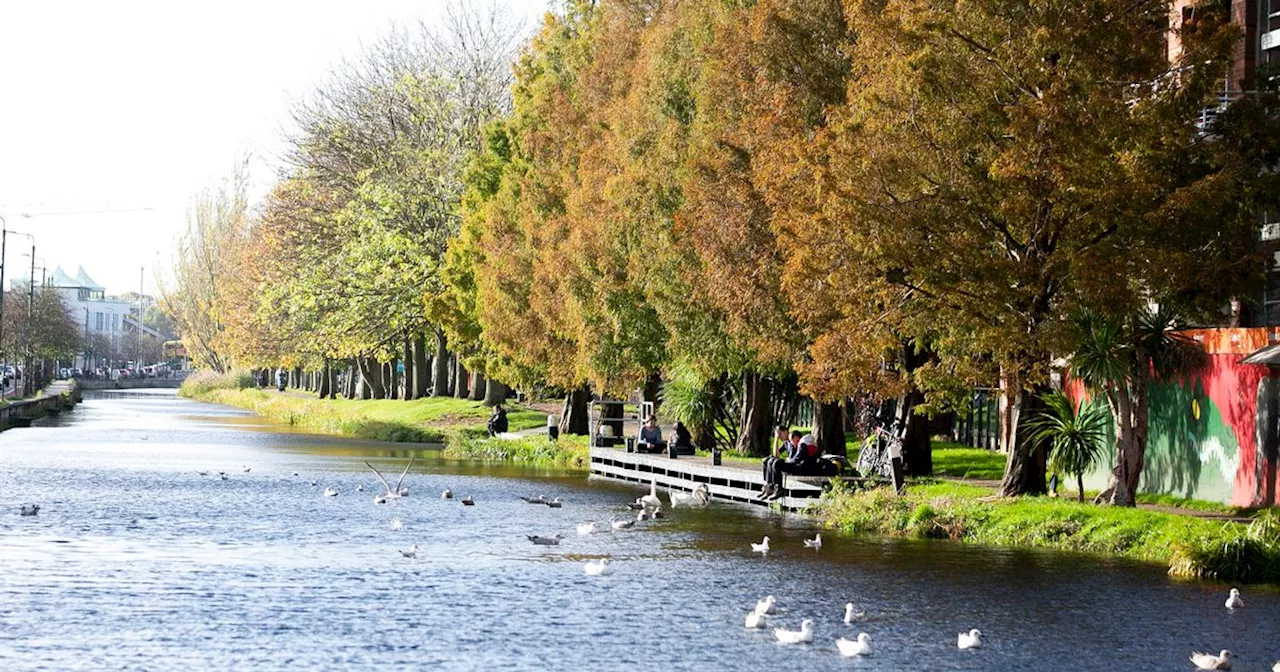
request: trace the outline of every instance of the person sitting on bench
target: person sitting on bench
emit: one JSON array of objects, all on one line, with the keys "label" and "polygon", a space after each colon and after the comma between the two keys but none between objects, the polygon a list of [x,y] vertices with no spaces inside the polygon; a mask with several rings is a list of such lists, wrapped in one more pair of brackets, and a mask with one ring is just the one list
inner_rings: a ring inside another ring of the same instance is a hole
[{"label": "person sitting on bench", "polygon": [[656,416],[650,416],[645,425],[641,428],[638,446],[638,452],[660,452],[666,449],[666,442],[663,441],[661,431],[658,425]]},{"label": "person sitting on bench", "polygon": [[509,428],[509,423],[506,412],[502,405],[499,404],[494,407],[493,413],[487,423],[488,432],[490,437],[494,437],[499,434],[507,432]]},{"label": "person sitting on bench", "polygon": [[681,421],[676,421],[674,428],[675,439],[674,437],[675,446],[678,450],[693,451],[695,447],[692,441],[692,436],[688,429]]},{"label": "person sitting on bench", "polygon": [[768,497],[772,491],[771,484],[781,482],[781,476],[775,473],[779,464],[790,459],[797,451],[799,442],[803,435],[800,431],[789,431],[785,425],[778,425],[775,429],[775,437],[779,442],[773,449],[772,454],[765,458],[762,466],[765,484],[762,488],[759,498]]},{"label": "person sitting on bench", "polygon": [[776,462],[765,488],[760,498],[765,499],[779,499],[783,493],[782,483],[784,474],[816,476],[824,475],[820,448],[817,444],[816,439],[812,434],[805,434],[800,438],[791,455],[787,460]]}]

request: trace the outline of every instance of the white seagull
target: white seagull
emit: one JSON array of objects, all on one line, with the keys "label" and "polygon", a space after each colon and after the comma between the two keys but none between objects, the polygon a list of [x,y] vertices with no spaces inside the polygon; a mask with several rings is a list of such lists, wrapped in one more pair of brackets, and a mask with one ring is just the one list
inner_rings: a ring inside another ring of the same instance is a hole
[{"label": "white seagull", "polygon": [[538,535],[526,535],[529,540],[536,545],[559,545],[560,541],[563,537],[559,533],[551,537],[547,537]]},{"label": "white seagull", "polygon": [[361,492],[365,489],[364,488],[363,484],[358,484],[355,488],[356,491]]},{"label": "white seagull", "polygon": [[563,504],[559,497],[557,497],[544,503],[551,508],[562,508]]},{"label": "white seagull", "polygon": [[806,548],[812,548],[816,550],[820,549],[822,546],[822,540],[820,534],[815,534],[815,538],[811,539],[805,539],[804,544]]},{"label": "white seagull", "polygon": [[751,551],[763,554],[761,555],[766,555],[770,549],[769,545],[770,537],[764,535],[762,542],[758,544],[754,543],[751,543]]},{"label": "white seagull", "polygon": [[612,574],[612,567],[607,565],[607,559],[602,558],[597,561],[587,561],[583,566],[585,575],[590,576],[602,576]]},{"label": "white seagull", "polygon": [[404,526],[402,520],[397,517],[390,520],[390,529],[396,531],[402,530]]},{"label": "white seagull", "polygon": [[450,489],[446,489],[442,492],[441,497],[443,499],[453,499],[453,494]]},{"label": "white seagull", "polygon": [[327,487],[324,492],[324,496],[329,497],[336,497],[339,493],[338,491],[332,488]]},{"label": "white seagull", "polygon": [[870,655],[871,651],[870,644],[870,638],[868,634],[864,632],[858,635],[856,640],[850,640],[842,638],[836,640],[835,644],[840,654],[847,657]]},{"label": "white seagull", "polygon": [[418,546],[415,544],[408,549],[400,549],[399,551],[402,556],[406,558],[417,558]]},{"label": "white seagull", "polygon": [[252,468],[246,465],[242,465],[243,474],[244,473],[250,473],[251,469]]},{"label": "white seagull", "polygon": [[632,520],[618,520],[615,518],[611,520],[611,526],[614,531],[628,529],[634,527],[636,521]]},{"label": "white seagull", "polygon": [[576,527],[577,534],[584,536],[592,534],[597,531],[597,524],[593,521],[585,521],[587,522],[579,523]]},{"label": "white seagull", "polygon": [[1273,665],[1272,670],[1272,672],[1280,672],[1280,661],[1278,661]]},{"label": "white seagull", "polygon": [[[402,488],[403,481],[408,472],[416,461],[414,456],[406,466],[399,479],[395,488],[393,489],[377,469],[372,466],[368,461],[364,462],[375,474],[385,487],[386,493],[375,499],[375,503],[383,503],[387,500],[399,498],[408,496],[408,492],[407,488]],[[382,498],[382,502],[377,501]]]},{"label": "white seagull", "polygon": [[780,643],[787,644],[810,643],[813,639],[813,622],[807,619],[802,622],[800,630],[789,630],[782,628],[775,628],[773,631],[775,637]]},{"label": "white seagull", "polygon": [[1230,659],[1234,654],[1228,650],[1223,649],[1218,656],[1206,653],[1198,652],[1193,652],[1189,659],[1199,670],[1230,670],[1231,666]]},{"label": "white seagull", "polygon": [[1242,598],[1238,589],[1232,588],[1229,593],[1229,596],[1225,603],[1225,607],[1230,610],[1233,610],[1245,606],[1245,602]]},{"label": "white seagull", "polygon": [[855,612],[853,603],[850,602],[845,604],[845,612],[843,621],[846,625],[850,625],[856,620],[860,620],[866,616],[866,612]]},{"label": "white seagull", "polygon": [[979,648],[983,645],[981,640],[982,632],[975,628],[966,633],[959,633],[957,643],[959,649],[963,650],[968,649]]},{"label": "white seagull", "polygon": [[772,594],[763,599],[758,601],[754,610],[757,613],[763,615],[767,615],[776,613],[776,599]]},{"label": "white seagull", "polygon": [[755,610],[751,610],[746,616],[745,621],[745,627],[748,629],[756,629],[761,628],[767,625],[766,620],[766,615]]}]

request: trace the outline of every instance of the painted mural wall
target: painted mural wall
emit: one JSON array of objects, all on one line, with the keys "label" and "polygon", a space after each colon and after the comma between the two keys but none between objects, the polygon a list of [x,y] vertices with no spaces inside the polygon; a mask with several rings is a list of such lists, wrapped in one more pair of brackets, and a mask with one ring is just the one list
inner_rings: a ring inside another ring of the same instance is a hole
[{"label": "painted mural wall", "polygon": [[[1140,490],[1246,506],[1267,506],[1276,503],[1277,450],[1280,446],[1280,371],[1264,365],[1242,364],[1241,360],[1266,345],[1280,343],[1280,333],[1263,329],[1219,329],[1185,332],[1204,345],[1211,358],[1205,369],[1188,378],[1155,382],[1150,393],[1149,438]],[[1101,489],[1107,482],[1114,455],[1114,446],[1108,451],[1109,463],[1086,478],[1086,488]]]}]

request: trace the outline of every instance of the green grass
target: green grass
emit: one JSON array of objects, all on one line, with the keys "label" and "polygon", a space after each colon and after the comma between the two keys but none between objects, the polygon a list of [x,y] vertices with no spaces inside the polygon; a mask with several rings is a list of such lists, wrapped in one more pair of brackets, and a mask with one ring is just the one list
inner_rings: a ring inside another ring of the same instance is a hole
[{"label": "green grass", "polygon": [[[215,388],[196,391],[180,390],[184,396],[245,409],[271,419],[309,432],[394,442],[441,443],[454,434],[473,438],[486,435],[485,424],[492,410],[481,403],[444,397],[433,397],[408,401],[398,400],[373,400],[321,399],[254,389],[235,389]],[[537,411],[512,405],[507,411],[511,431],[540,426],[545,423],[545,415]]]},{"label": "green grass", "polygon": [[1180,497],[1175,495],[1147,493],[1139,493],[1136,498],[1138,503],[1184,509],[1192,511],[1233,515],[1246,515],[1250,513],[1249,509],[1235,507],[1217,502]]},{"label": "green grass", "polygon": [[454,434],[450,436],[444,451],[444,457],[472,460],[507,461],[539,466],[554,467],[586,468],[589,461],[586,436],[562,436],[555,442],[543,436],[514,439],[501,439]]},{"label": "green grass", "polygon": [[1101,506],[1054,498],[995,499],[988,488],[953,482],[909,485],[907,495],[899,497],[885,487],[859,492],[839,484],[820,503],[816,512],[825,525],[852,533],[869,533],[908,537],[944,539],[994,546],[1058,549],[1166,564],[1173,575],[1214,578],[1226,581],[1280,581],[1280,525],[1273,514],[1264,514],[1251,526],[1219,522],[1182,515],[1138,509]]},{"label": "green grass", "polygon": [[1004,455],[997,452],[965,446],[961,444],[933,441],[932,457],[935,476],[987,480],[999,480],[1003,478],[1006,460]]}]

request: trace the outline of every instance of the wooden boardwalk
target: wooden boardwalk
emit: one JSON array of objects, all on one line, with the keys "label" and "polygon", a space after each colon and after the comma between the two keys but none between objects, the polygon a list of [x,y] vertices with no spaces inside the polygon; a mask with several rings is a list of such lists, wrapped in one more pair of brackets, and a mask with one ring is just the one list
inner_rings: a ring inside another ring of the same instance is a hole
[{"label": "wooden boardwalk", "polygon": [[784,497],[768,502],[757,499],[764,484],[761,466],[731,464],[713,465],[710,458],[697,456],[682,456],[675,460],[663,454],[627,453],[624,449],[592,447],[589,451],[591,473],[595,476],[646,485],[655,480],[660,494],[670,490],[692,491],[698,484],[706,484],[713,498],[759,505],[776,504],[788,511],[802,511],[817,501],[828,478],[823,477],[799,477],[784,475]]}]

